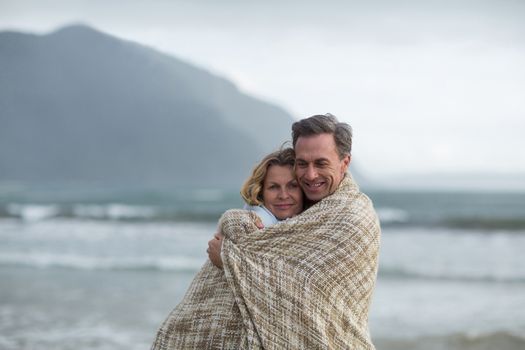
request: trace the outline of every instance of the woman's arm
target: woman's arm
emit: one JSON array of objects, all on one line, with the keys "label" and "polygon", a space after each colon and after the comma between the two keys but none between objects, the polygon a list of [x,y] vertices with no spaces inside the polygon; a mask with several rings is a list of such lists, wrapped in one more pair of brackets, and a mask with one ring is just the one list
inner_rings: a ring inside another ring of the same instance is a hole
[{"label": "woman's arm", "polygon": [[221,257],[221,252],[222,244],[224,236],[220,233],[216,233],[213,239],[211,239],[208,243],[208,247],[207,251],[209,258],[213,264],[217,267],[221,269],[223,268],[223,265]]},{"label": "woman's arm", "polygon": [[[217,267],[221,269],[224,267],[222,262],[221,253],[222,245],[224,237],[222,233],[218,232],[213,236],[215,237],[208,242],[208,247],[207,251],[210,261]],[[255,224],[257,228],[262,229],[264,228],[264,225],[260,218],[256,214]]]}]

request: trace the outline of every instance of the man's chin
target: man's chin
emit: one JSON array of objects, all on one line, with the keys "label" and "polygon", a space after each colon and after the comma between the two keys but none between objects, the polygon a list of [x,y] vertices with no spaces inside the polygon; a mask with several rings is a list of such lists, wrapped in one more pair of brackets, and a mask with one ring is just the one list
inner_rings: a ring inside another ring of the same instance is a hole
[{"label": "man's chin", "polygon": [[325,197],[327,196],[327,195],[326,191],[319,191],[321,190],[312,191],[304,190],[305,194],[308,199],[309,200],[315,202],[319,201]]}]

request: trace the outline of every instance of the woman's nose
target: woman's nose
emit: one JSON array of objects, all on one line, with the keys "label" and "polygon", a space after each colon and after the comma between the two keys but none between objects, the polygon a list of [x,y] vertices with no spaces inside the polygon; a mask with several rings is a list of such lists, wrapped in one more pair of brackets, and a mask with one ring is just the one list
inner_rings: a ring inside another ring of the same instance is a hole
[{"label": "woman's nose", "polygon": [[287,190],[285,189],[281,189],[279,192],[279,198],[281,199],[285,199],[289,197],[289,194]]}]

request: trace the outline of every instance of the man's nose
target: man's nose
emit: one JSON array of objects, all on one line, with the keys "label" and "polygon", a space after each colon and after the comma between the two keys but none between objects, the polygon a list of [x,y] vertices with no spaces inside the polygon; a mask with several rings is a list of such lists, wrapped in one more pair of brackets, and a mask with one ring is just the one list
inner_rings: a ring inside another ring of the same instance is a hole
[{"label": "man's nose", "polygon": [[307,180],[313,180],[317,177],[317,173],[314,166],[310,164],[307,169],[305,175]]}]

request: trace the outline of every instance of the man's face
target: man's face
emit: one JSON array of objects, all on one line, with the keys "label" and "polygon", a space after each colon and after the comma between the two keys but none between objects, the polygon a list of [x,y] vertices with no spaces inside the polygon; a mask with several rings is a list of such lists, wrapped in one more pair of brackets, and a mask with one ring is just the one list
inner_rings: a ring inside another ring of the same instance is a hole
[{"label": "man's face", "polygon": [[297,139],[295,147],[296,161],[296,175],[300,185],[309,200],[316,202],[331,194],[336,190],[344,176],[350,162],[350,156],[346,155],[343,159],[339,159],[334,138],[332,134],[325,133],[323,134],[308,136],[302,136]]}]

